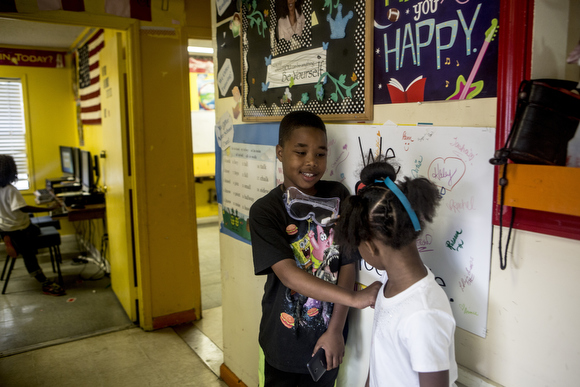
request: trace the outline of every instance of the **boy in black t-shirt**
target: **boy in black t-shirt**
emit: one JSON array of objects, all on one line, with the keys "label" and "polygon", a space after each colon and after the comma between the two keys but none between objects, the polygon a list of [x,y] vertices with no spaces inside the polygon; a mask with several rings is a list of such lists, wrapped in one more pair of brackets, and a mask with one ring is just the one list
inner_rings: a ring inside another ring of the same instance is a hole
[{"label": "boy in black t-shirt", "polygon": [[[249,218],[255,274],[268,276],[264,291],[259,340],[265,359],[261,359],[264,374],[259,379],[267,386],[333,386],[344,354],[344,338],[343,333],[349,306],[360,308],[373,306],[380,283],[376,283],[359,292],[354,292],[355,260],[342,255],[335,244],[332,222],[337,216],[341,201],[350,194],[340,182],[320,181],[326,169],[327,149],[326,128],[320,117],[312,113],[299,111],[287,114],[280,123],[279,138],[276,153],[283,166],[284,182],[252,205]],[[319,348],[325,348],[327,371],[317,383],[313,382],[306,365]]]}]

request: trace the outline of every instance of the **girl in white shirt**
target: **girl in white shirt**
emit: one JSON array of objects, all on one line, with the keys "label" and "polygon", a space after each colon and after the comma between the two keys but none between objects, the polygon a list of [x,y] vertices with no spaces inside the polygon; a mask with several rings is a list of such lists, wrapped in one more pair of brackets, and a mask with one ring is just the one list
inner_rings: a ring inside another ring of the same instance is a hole
[{"label": "girl in white shirt", "polygon": [[396,185],[396,171],[388,162],[378,161],[368,165],[361,171],[361,180],[357,185],[357,194],[349,198],[341,211],[341,218],[335,230],[335,237],[345,249],[358,249],[365,261],[380,270],[386,271],[382,287],[377,296],[372,335],[369,376],[366,385],[372,387],[385,386],[452,387],[457,377],[457,367],[454,351],[454,334],[456,325],[447,296],[435,280],[434,276],[423,263],[416,246],[416,241],[426,221],[431,223],[440,200],[437,188],[426,178],[405,179]]}]

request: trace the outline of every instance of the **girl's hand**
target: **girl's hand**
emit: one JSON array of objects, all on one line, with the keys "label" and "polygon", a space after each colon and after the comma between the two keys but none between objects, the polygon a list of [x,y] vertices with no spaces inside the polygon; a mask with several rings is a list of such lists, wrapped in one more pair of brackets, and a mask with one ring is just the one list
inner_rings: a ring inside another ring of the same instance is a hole
[{"label": "girl's hand", "polygon": [[324,348],[326,357],[327,367],[328,371],[332,369],[337,368],[342,363],[345,351],[345,346],[344,339],[342,333],[338,334],[334,334],[328,331],[326,331],[319,339],[316,344],[313,351],[312,356],[314,356],[320,348]]},{"label": "girl's hand", "polygon": [[374,309],[377,295],[382,285],[381,281],[376,281],[364,289],[356,292],[354,292],[354,302],[353,306],[359,309],[363,309],[369,306]]}]

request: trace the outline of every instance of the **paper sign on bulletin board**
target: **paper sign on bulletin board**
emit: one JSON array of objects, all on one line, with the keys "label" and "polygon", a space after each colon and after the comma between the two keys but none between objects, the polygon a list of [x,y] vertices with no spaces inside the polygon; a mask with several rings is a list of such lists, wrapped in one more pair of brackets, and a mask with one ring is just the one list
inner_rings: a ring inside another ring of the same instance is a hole
[{"label": "paper sign on bulletin board", "polygon": [[217,23],[221,22],[234,15],[234,13],[239,11],[239,0],[215,0],[216,12],[216,19]]},{"label": "paper sign on bulletin board", "polygon": [[[427,226],[416,242],[423,261],[431,271],[448,296],[458,327],[482,337],[486,337],[492,234],[493,179],[493,167],[488,162],[489,154],[493,153],[495,137],[495,128],[436,127],[430,126],[371,126],[327,125],[329,142],[328,168],[325,177],[342,181],[351,191],[362,167],[361,146],[367,158],[370,151],[376,158],[379,149],[401,167],[398,177],[425,177],[438,186],[442,199],[433,223]],[[345,359],[339,374],[338,386],[364,386],[370,350],[370,336],[373,320],[373,311],[352,309],[349,313],[349,334]],[[361,260],[359,267],[357,283],[368,286],[384,274]]]},{"label": "paper sign on bulletin board", "polygon": [[374,104],[380,104],[497,97],[497,80],[499,12],[500,0],[466,1],[414,0],[404,2],[394,1],[374,0],[375,5],[374,20]]},{"label": "paper sign on bulletin board", "polygon": [[288,4],[286,0],[244,0],[242,7],[242,72],[243,92],[242,121],[278,121],[290,111],[303,110],[314,112],[326,120],[372,120],[372,55],[372,2],[361,0],[348,1],[314,0],[295,1],[296,23],[290,23]]}]

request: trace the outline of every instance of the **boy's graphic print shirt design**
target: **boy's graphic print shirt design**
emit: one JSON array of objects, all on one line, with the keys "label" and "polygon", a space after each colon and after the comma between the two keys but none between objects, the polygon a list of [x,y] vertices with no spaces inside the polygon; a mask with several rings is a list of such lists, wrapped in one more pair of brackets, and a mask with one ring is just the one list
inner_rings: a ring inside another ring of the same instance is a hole
[{"label": "boy's graphic print shirt design", "polygon": [[[338,246],[334,244],[334,231],[332,227],[323,227],[309,220],[293,221],[285,228],[287,233],[297,266],[308,273],[333,284],[337,284],[338,272],[340,265],[340,259]],[[304,296],[291,289],[287,289],[284,303],[280,317],[281,323],[287,328],[297,331],[302,329],[326,331],[332,313],[333,304],[329,302],[323,302],[316,299]]]}]

